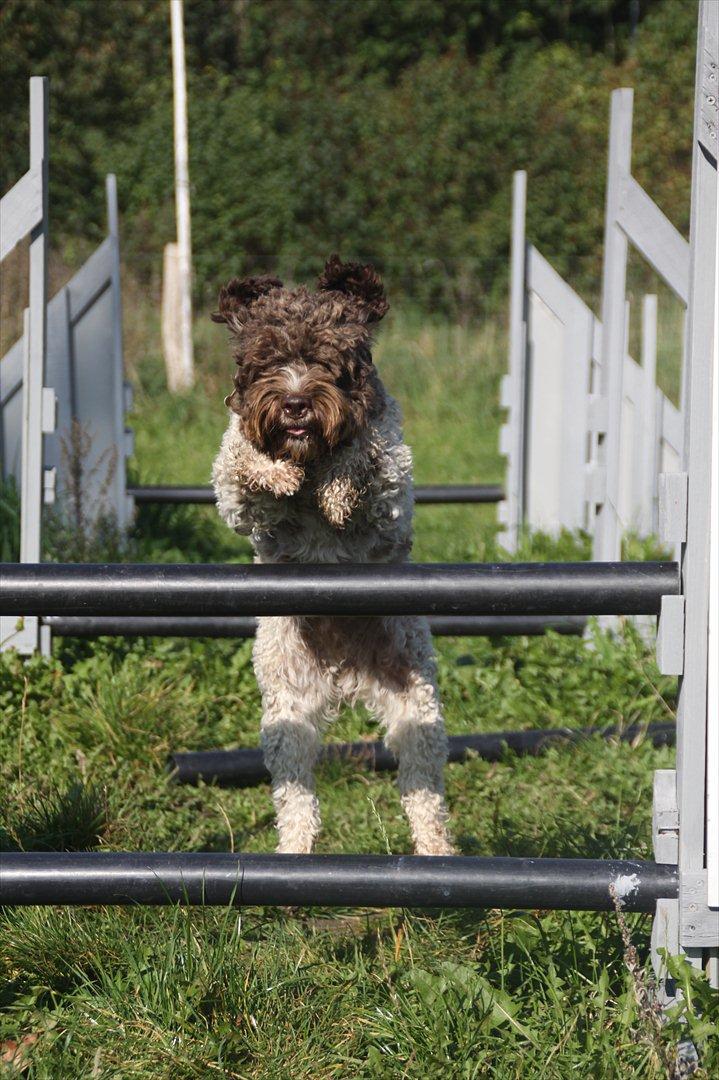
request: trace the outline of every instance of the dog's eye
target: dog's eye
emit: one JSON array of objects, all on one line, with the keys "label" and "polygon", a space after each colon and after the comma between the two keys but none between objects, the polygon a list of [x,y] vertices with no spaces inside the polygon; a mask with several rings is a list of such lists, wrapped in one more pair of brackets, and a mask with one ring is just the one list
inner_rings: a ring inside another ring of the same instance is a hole
[{"label": "dog's eye", "polygon": [[348,391],[352,388],[353,382],[351,375],[346,369],[336,378],[336,384],[338,388],[344,391]]}]

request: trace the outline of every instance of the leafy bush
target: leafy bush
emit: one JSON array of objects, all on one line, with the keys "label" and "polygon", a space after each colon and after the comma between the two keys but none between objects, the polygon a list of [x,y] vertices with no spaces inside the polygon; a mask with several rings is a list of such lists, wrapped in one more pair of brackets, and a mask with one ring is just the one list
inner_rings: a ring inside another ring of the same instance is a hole
[{"label": "leafy bush", "polygon": [[[291,278],[311,276],[332,248],[373,259],[382,267],[395,294],[403,292],[427,309],[470,315],[491,308],[505,288],[512,169],[527,168],[530,174],[529,233],[559,268],[589,296],[598,290],[609,90],[620,84],[637,89],[635,172],[679,228],[687,227],[696,3],[692,0],[642,0],[636,35],[629,37],[634,6],[623,0],[474,0],[405,0],[401,3],[303,0],[186,0],[194,254],[197,293],[204,303],[229,274],[273,267]],[[139,0],[65,1],[61,20],[53,0],[17,0],[4,6],[1,57],[11,108],[1,183],[4,189],[26,169],[26,76],[43,70],[52,76],[52,210],[55,241],[104,230],[102,175],[116,170],[124,213],[123,242],[130,269],[145,282],[158,281],[162,247],[174,234],[171,96],[167,11]]]}]

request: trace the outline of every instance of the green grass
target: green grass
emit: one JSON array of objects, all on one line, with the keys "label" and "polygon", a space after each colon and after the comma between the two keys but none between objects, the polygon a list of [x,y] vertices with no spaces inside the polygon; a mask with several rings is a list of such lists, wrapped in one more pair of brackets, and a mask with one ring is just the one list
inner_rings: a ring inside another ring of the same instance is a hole
[{"label": "green grass", "polygon": [[[659,1038],[639,1008],[616,917],[581,913],[314,910],[18,909],[0,914],[0,1048],[9,1074],[39,1078],[285,1078],[664,1077],[663,1055],[683,1031],[677,1016]],[[164,768],[169,750],[258,743],[259,703],[247,642],[107,639],[98,642],[58,641],[51,660],[3,655],[0,664],[1,845],[7,850],[272,850],[272,804],[266,786],[243,790],[176,787]],[[652,770],[672,765],[673,753],[639,740],[632,745],[594,741],[538,757],[448,766],[447,785],[454,834],[464,854],[650,857]],[[542,726],[645,723],[674,715],[675,681],[659,675],[650,651],[629,625],[614,639],[596,632],[590,644],[570,638],[438,641],[440,683],[449,732]],[[401,399],[421,481],[499,481],[497,384],[503,363],[503,337],[492,325],[475,332],[395,315],[376,351],[386,381]],[[151,357],[136,365],[137,480],[204,483],[225,421],[221,401],[231,378],[220,331],[202,327],[196,335],[202,390],[173,400],[163,391],[161,366]],[[409,835],[392,778],[333,763],[317,777],[325,825],[317,849],[324,852],[408,852]],[[171,560],[247,559],[250,551],[202,508],[147,509],[141,515],[128,553],[135,557]],[[416,558],[462,560],[500,557],[492,507],[418,509]],[[719,1061],[712,1000],[699,976],[690,987],[689,1029],[703,1044],[705,1077]],[[522,557],[585,558],[586,537],[527,538]],[[367,716],[346,710],[327,738],[342,739],[375,734]],[[627,920],[643,961],[648,953],[649,919],[638,915]],[[17,1068],[8,1061],[18,1043]]]}]

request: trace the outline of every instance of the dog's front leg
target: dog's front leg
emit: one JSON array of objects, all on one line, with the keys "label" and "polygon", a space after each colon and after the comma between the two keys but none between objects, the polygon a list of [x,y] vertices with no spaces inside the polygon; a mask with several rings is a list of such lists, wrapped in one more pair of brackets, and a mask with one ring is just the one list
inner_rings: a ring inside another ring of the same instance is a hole
[{"label": "dog's front leg", "polygon": [[266,709],[263,714],[261,728],[261,743],[266,767],[270,773],[278,836],[277,851],[281,853],[310,853],[321,826],[319,804],[315,792],[314,769],[319,749],[318,727],[314,718],[292,708]]},{"label": "dog's front leg", "polygon": [[278,834],[278,853],[309,853],[320,830],[319,804],[315,793],[314,770],[320,747],[320,730],[332,703],[332,685],[304,641],[300,627],[301,619],[279,618],[259,618],[253,658],[255,670],[263,701],[261,740],[265,764],[270,773]]},{"label": "dog's front leg", "polygon": [[386,726],[385,742],[398,759],[398,784],[402,805],[409,821],[415,853],[421,855],[442,855],[455,853],[447,828],[448,814],[444,794],[443,771],[447,754],[447,743],[443,720],[436,697],[430,708],[428,702],[411,701],[412,694],[406,701],[406,709],[389,708],[386,712],[393,714]]},{"label": "dog's front leg", "polygon": [[[454,850],[448,829],[448,812],[445,800],[443,774],[447,756],[447,738],[433,671],[434,665],[430,633],[425,619],[396,620],[397,632],[396,650],[387,674],[373,682],[366,702],[385,728],[384,742],[398,759],[397,781],[403,807],[410,824],[415,853],[419,855],[453,855]],[[406,634],[398,632],[400,622]]]}]

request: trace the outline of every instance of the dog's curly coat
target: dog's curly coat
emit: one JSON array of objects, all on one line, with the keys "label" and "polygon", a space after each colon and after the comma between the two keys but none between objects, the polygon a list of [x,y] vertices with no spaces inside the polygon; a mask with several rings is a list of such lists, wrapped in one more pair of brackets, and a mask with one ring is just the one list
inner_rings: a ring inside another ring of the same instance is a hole
[{"label": "dog's curly coat", "polygon": [[[212,471],[219,513],[232,529],[250,536],[258,562],[403,562],[410,557],[413,505],[411,452],[403,442],[398,405],[385,391],[371,360],[372,328],[388,309],[382,284],[373,267],[345,264],[332,255],[313,293],[302,286],[290,292],[275,278],[235,279],[221,290],[215,321],[225,322],[233,334],[238,368],[229,398],[230,422]],[[424,618],[266,617],[259,619],[253,660],[263,702],[261,737],[265,761],[271,774],[280,852],[310,852],[321,825],[313,777],[322,726],[332,718],[341,701],[363,701],[385,727],[385,741],[399,759],[398,784],[418,855],[451,853],[442,783],[447,745],[436,685],[434,656],[428,624]]]}]

